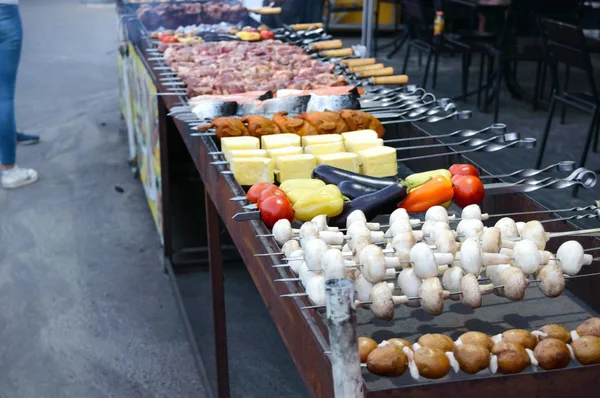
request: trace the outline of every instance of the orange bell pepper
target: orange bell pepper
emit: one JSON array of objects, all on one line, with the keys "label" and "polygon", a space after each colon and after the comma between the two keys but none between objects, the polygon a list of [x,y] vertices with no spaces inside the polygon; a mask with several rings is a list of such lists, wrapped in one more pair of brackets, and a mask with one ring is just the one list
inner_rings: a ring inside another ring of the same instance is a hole
[{"label": "orange bell pepper", "polygon": [[410,213],[426,212],[432,206],[441,205],[453,199],[454,192],[452,182],[443,176],[437,176],[424,184],[410,191],[406,198],[398,205],[399,208],[403,208]]}]

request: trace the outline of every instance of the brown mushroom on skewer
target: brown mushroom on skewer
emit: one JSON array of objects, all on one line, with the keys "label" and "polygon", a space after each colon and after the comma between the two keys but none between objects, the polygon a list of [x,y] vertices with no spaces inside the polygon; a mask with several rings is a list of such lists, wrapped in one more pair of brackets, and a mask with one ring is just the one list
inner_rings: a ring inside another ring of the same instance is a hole
[{"label": "brown mushroom on skewer", "polygon": [[504,341],[495,344],[492,349],[492,353],[496,358],[492,358],[490,365],[490,370],[494,373],[498,371],[503,374],[512,374],[521,372],[531,363],[530,358],[525,349],[521,345]]},{"label": "brown mushroom on skewer", "polygon": [[600,337],[589,335],[578,338],[572,343],[572,347],[576,358],[582,365],[587,365],[596,364],[600,363]]},{"label": "brown mushroom on skewer", "polygon": [[366,363],[368,355],[374,350],[377,348],[377,344],[373,339],[365,337],[359,337],[358,339],[359,353],[361,363]]},{"label": "brown mushroom on skewer", "polygon": [[408,361],[407,357],[401,348],[393,344],[389,344],[382,347],[378,347],[369,353],[366,361],[367,365],[367,368],[371,373],[382,376],[387,376],[391,377],[400,376],[405,372],[408,366]]},{"label": "brown mushroom on skewer", "polygon": [[454,356],[463,372],[470,374],[474,374],[489,367],[491,357],[490,352],[487,348],[481,345],[471,344],[462,344],[460,345],[455,345],[453,351]]},{"label": "brown mushroom on skewer", "polygon": [[551,338],[546,338],[539,343],[535,348],[534,355],[538,362],[539,366],[543,369],[547,370],[560,369],[568,366],[571,359],[571,355],[570,351],[565,343],[557,339]]}]

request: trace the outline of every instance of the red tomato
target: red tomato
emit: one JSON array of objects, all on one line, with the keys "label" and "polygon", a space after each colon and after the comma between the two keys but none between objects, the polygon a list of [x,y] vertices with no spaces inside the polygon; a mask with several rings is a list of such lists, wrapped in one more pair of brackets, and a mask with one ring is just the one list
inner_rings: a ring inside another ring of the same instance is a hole
[{"label": "red tomato", "polygon": [[271,31],[265,30],[261,31],[260,30],[260,35],[261,39],[273,39],[275,38],[275,34]]},{"label": "red tomato", "polygon": [[262,202],[268,198],[272,196],[278,196],[282,197],[287,200],[287,196],[284,191],[283,191],[276,186],[274,185],[271,187],[266,188],[268,189],[263,190],[256,204],[260,208]]},{"label": "red tomato", "polygon": [[269,197],[261,202],[260,207],[261,217],[266,226],[271,229],[278,220],[283,219],[287,219],[291,222],[293,220],[294,214],[293,207],[287,198],[277,195]]},{"label": "red tomato", "polygon": [[484,198],[484,185],[478,177],[471,175],[465,175],[463,176],[456,176],[452,178],[454,185],[454,202],[461,207],[465,207],[472,204],[480,204]]},{"label": "red tomato", "polygon": [[249,190],[246,196],[248,200],[252,203],[257,203],[263,191],[268,188],[276,185],[269,183],[264,182],[262,183],[258,183],[253,185]]},{"label": "red tomato", "polygon": [[472,175],[478,177],[479,177],[479,173],[477,169],[473,166],[469,164],[453,164],[449,169],[449,170],[453,176],[458,175]]}]

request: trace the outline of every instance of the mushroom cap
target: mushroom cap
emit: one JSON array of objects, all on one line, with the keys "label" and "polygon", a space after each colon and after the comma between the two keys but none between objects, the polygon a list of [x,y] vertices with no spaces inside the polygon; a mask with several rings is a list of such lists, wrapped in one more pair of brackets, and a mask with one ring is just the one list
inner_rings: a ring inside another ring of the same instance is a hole
[{"label": "mushroom cap", "polygon": [[369,299],[372,303],[370,309],[376,318],[386,320],[392,320],[394,316],[394,304],[392,294],[388,285],[384,282],[381,282],[374,285],[371,290]]},{"label": "mushroom cap", "polygon": [[488,253],[499,253],[502,246],[502,238],[500,229],[496,227],[492,227],[488,228],[485,228],[481,236],[481,251]]},{"label": "mushroom cap", "polygon": [[477,238],[482,234],[484,226],[481,220],[471,219],[462,219],[456,227],[456,231],[459,235],[463,235],[458,239],[463,240],[470,237]]},{"label": "mushroom cap", "polygon": [[438,379],[445,376],[450,370],[450,361],[443,351],[435,348],[423,347],[414,352],[414,360],[421,376],[431,379]]},{"label": "mushroom cap", "polygon": [[386,234],[389,236],[390,235],[395,237],[399,234],[406,232],[410,232],[412,236],[412,226],[409,221],[410,220],[406,219],[400,218],[402,219],[398,219],[392,224],[391,224]]},{"label": "mushroom cap", "polygon": [[453,231],[442,231],[437,233],[435,239],[435,243],[437,252],[442,253],[450,253],[456,255],[458,248],[458,243],[456,242],[456,238]]},{"label": "mushroom cap", "polygon": [[510,238],[514,238],[519,237],[519,232],[516,224],[514,220],[508,217],[504,217],[497,221],[494,226],[500,229],[502,238],[505,239]]},{"label": "mushroom cap", "polygon": [[308,282],[306,286],[306,291],[314,305],[323,306],[326,304],[325,285],[325,277],[322,275],[314,275]]},{"label": "mushroom cap", "polygon": [[425,218],[426,221],[441,221],[447,223],[449,223],[449,219],[447,211],[444,207],[440,206],[432,206],[426,211]]},{"label": "mushroom cap", "polygon": [[423,279],[435,276],[437,276],[438,270],[438,266],[434,255],[428,244],[420,241],[419,243],[415,244],[410,253],[410,260],[417,276]]},{"label": "mushroom cap", "polygon": [[461,216],[462,219],[471,219],[482,220],[482,216],[481,209],[477,204],[467,205],[462,211]]},{"label": "mushroom cap", "polygon": [[361,239],[366,239],[369,243],[371,235],[370,232],[365,223],[361,222],[353,222],[348,228],[346,234],[350,239],[347,240],[347,243],[350,249],[350,250],[354,252],[356,247],[358,243]]},{"label": "mushroom cap", "polygon": [[576,340],[572,343],[572,347],[576,358],[582,365],[587,365],[596,364],[600,363],[600,337],[588,335],[587,336],[583,336]]},{"label": "mushroom cap", "polygon": [[522,270],[524,274],[529,275],[534,273],[538,270],[540,262],[540,255],[536,245],[534,242],[527,240],[523,240],[516,242],[516,243],[513,249],[513,262],[516,267]]},{"label": "mushroom cap", "polygon": [[431,235],[431,241],[433,242],[441,233],[449,231],[453,234],[454,234],[450,227],[447,223],[439,221],[435,221],[432,226],[430,231]]},{"label": "mushroom cap", "polygon": [[486,350],[491,351],[492,347],[493,347],[494,343],[491,338],[487,335],[480,332],[473,331],[465,333],[459,337],[463,344],[468,345],[476,345],[484,347]]},{"label": "mushroom cap", "polygon": [[462,303],[466,306],[472,308],[479,308],[482,303],[482,297],[478,281],[476,276],[472,274],[467,274],[461,279],[460,284],[460,290],[462,293]]},{"label": "mushroom cap", "polygon": [[571,342],[571,336],[568,330],[561,325],[553,324],[547,324],[538,330],[548,335],[546,336],[539,336],[540,341],[550,338],[557,339],[567,344]]},{"label": "mushroom cap", "polygon": [[320,270],[319,272],[310,270],[307,265],[306,262],[302,262],[302,263],[298,268],[298,275],[301,280],[302,286],[306,287],[310,279],[319,274]]},{"label": "mushroom cap", "polygon": [[290,221],[287,219],[279,219],[273,226],[272,230],[273,236],[277,243],[281,245],[288,241],[292,239],[293,235],[293,232]]},{"label": "mushroom cap", "polygon": [[460,254],[461,266],[463,270],[467,273],[473,274],[478,276],[481,271],[482,259],[481,250],[478,238],[469,238],[464,240],[461,246]]},{"label": "mushroom cap", "polygon": [[600,318],[595,317],[587,320],[577,326],[576,331],[580,336],[589,336],[589,335],[593,336],[600,337]]},{"label": "mushroom cap", "polygon": [[401,376],[408,367],[408,360],[401,348],[400,348],[390,344],[380,347],[378,347],[369,353],[366,361],[368,370],[372,373],[381,376],[394,377]]},{"label": "mushroom cap", "polygon": [[309,268],[313,270],[318,270],[322,268],[321,260],[325,253],[329,248],[327,244],[323,240],[319,239],[311,239],[313,240],[306,241],[303,246],[304,250],[304,255],[306,263]]},{"label": "mushroom cap", "polygon": [[464,344],[460,345],[456,345],[453,350],[454,356],[458,362],[461,370],[468,374],[475,374],[482,370],[486,369],[489,365],[491,357],[490,352],[487,348],[480,345],[470,344]]},{"label": "mushroom cap", "polygon": [[402,253],[407,258],[401,260],[409,261],[410,257],[410,251],[415,244],[416,244],[416,240],[412,232],[407,231],[396,234],[392,240],[391,245],[394,250],[398,253]]},{"label": "mushroom cap", "polygon": [[544,295],[548,297],[557,297],[562,294],[565,286],[565,279],[562,271],[555,261],[552,261],[540,269],[537,274],[537,278],[541,281],[537,285]]},{"label": "mushroom cap", "polygon": [[503,287],[502,291],[503,291],[504,296],[513,301],[518,301],[524,298],[526,288],[528,283],[527,278],[521,270],[515,267],[510,267],[503,270],[499,274],[499,282]]},{"label": "mushroom cap", "polygon": [[376,341],[370,338],[366,337],[359,337],[358,342],[359,354],[361,363],[365,363],[369,354],[378,347]]},{"label": "mushroom cap", "polygon": [[421,305],[425,312],[435,316],[439,315],[443,312],[444,304],[444,295],[441,283],[437,277],[431,277],[423,280],[419,289],[419,296],[421,299]]},{"label": "mushroom cap", "polygon": [[[413,268],[409,267],[404,269],[399,273],[397,281],[398,286],[401,290],[403,294],[409,297],[419,297],[419,289],[422,283],[422,281],[416,274]],[[405,304],[410,307],[420,307],[420,300],[412,300]]]},{"label": "mushroom cap", "polygon": [[563,272],[568,275],[576,275],[581,269],[584,262],[584,250],[580,243],[574,240],[569,240],[571,241],[564,242],[558,249],[556,253],[556,257],[559,261]]},{"label": "mushroom cap", "polygon": [[[461,280],[464,275],[463,270],[459,267],[449,267],[444,273],[442,279],[442,283],[444,288],[452,293],[461,291],[461,286],[460,288]],[[459,295],[450,295],[449,298],[455,301],[461,300]]]},{"label": "mushroom cap", "polygon": [[370,294],[373,284],[366,280],[364,276],[359,273],[356,277],[355,281],[356,299],[362,302],[369,301],[370,299]]},{"label": "mushroom cap", "polygon": [[346,220],[346,226],[348,229],[352,223],[358,222],[364,224],[366,224],[367,220],[365,214],[360,210],[353,210],[348,216]]},{"label": "mushroom cap", "polygon": [[405,219],[409,222],[410,218],[407,211],[403,208],[397,208],[397,209],[393,211],[390,215],[389,220],[389,225],[393,225],[397,220],[401,219]]},{"label": "mushroom cap", "polygon": [[290,240],[289,240],[283,244],[282,249],[282,251],[287,258],[289,258],[293,252],[300,249],[300,245],[298,241],[294,239]]},{"label": "mushroom cap", "polygon": [[498,360],[498,372],[505,374],[509,374],[518,373],[525,369],[530,364],[530,360],[529,356],[521,344],[516,344],[504,341],[495,344],[492,349],[492,354],[496,355]]},{"label": "mushroom cap", "polygon": [[540,367],[546,370],[558,369],[566,367],[569,363],[571,359],[570,351],[565,343],[555,338],[546,338],[537,345],[534,350],[534,355],[538,362]]},{"label": "mushroom cap", "polygon": [[417,343],[423,347],[435,348],[440,350],[444,352],[451,352],[455,345],[451,338],[443,334],[439,334],[426,334],[422,336],[418,339]]},{"label": "mushroom cap", "polygon": [[390,344],[394,345],[396,346],[401,348],[399,349],[403,349],[405,347],[407,347],[412,350],[412,344],[408,341],[404,339],[398,338],[392,338],[387,340],[386,341]]},{"label": "mushroom cap", "polygon": [[517,228],[518,234],[518,236],[520,236],[523,228],[524,227],[526,223],[521,221],[522,222],[516,222],[515,224]]},{"label": "mushroom cap", "polygon": [[525,330],[521,329],[512,329],[502,333],[502,341],[518,344],[528,349],[534,349],[537,343],[536,337],[529,332]]},{"label": "mushroom cap", "polygon": [[293,251],[288,258],[291,258],[295,260],[290,260],[289,259],[288,264],[293,271],[297,274],[298,274],[300,266],[304,263],[305,263],[304,256],[304,252],[301,248],[297,250]]},{"label": "mushroom cap", "polygon": [[367,245],[359,252],[359,260],[361,272],[368,281],[372,283],[377,283],[383,280],[387,269],[384,254],[380,247],[373,245]]},{"label": "mushroom cap", "polygon": [[548,238],[543,226],[538,220],[533,220],[526,223],[522,229],[520,235],[523,240],[529,240],[535,243],[539,250],[544,250],[547,242]]},{"label": "mushroom cap", "polygon": [[[319,238],[319,229],[315,223],[309,221],[302,224],[299,232],[299,236],[301,241],[302,246],[305,246],[308,241]],[[291,230],[291,224],[290,227]]]},{"label": "mushroom cap", "polygon": [[322,265],[324,273],[326,279],[344,278],[346,274],[346,270],[344,258],[341,251],[337,249],[329,249],[324,253],[322,260]]}]

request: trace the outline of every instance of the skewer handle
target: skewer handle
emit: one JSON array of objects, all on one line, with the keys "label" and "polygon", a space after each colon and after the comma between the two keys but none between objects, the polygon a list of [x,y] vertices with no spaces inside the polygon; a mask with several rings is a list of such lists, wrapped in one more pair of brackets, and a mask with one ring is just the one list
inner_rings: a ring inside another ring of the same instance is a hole
[{"label": "skewer handle", "polygon": [[354,67],[350,67],[349,69],[349,73],[353,73],[352,74],[369,70],[373,70],[385,68],[383,63],[378,63],[380,64],[367,65]]},{"label": "skewer handle", "polygon": [[280,7],[258,7],[260,8],[249,9],[249,11],[259,15],[272,15],[281,14],[282,8]]},{"label": "skewer handle", "polygon": [[343,60],[341,61],[344,66],[348,67],[352,67],[368,65],[376,64],[376,59],[374,58],[357,58],[355,59],[351,59]]},{"label": "skewer handle", "polygon": [[407,75],[393,75],[395,76],[390,76],[374,77],[373,80],[373,84],[376,85],[388,85],[403,84],[407,84],[409,80]]},{"label": "skewer handle", "polygon": [[394,74],[394,70],[393,67],[387,67],[387,68],[368,70],[361,72],[357,73],[358,78],[365,78],[379,76],[390,76]]},{"label": "skewer handle", "polygon": [[289,26],[293,29],[297,31],[302,30],[315,29],[319,28],[323,28],[323,23],[317,22],[312,22],[314,23],[309,23],[293,24]]},{"label": "skewer handle", "polygon": [[354,50],[351,48],[342,48],[344,49],[340,49],[325,51],[321,52],[321,56],[329,58],[339,57],[350,56],[354,54]]},{"label": "skewer handle", "polygon": [[324,41],[313,43],[310,48],[314,51],[332,50],[336,49],[340,49],[344,46],[342,40],[327,40],[329,41]]}]

